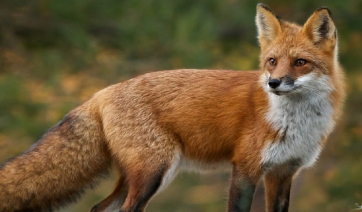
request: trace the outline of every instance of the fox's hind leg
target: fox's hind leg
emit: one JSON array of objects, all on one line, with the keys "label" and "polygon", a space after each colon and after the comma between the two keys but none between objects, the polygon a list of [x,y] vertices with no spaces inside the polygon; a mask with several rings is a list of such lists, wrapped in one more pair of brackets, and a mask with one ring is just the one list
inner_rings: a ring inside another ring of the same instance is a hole
[{"label": "fox's hind leg", "polygon": [[[180,154],[179,150],[175,150],[173,154],[169,152],[154,152],[154,154],[148,154],[148,158],[140,159],[141,155],[132,157],[132,162],[121,164],[124,168],[121,173],[121,175],[113,192],[106,198],[92,208],[89,212],[111,212],[115,211],[126,212],[143,212],[148,202],[155,193],[161,190],[171,182],[176,174],[180,163]],[[135,161],[143,161],[140,163],[135,164]]]},{"label": "fox's hind leg", "polygon": [[118,211],[122,206],[127,196],[128,188],[128,187],[125,176],[122,174],[118,180],[118,181],[114,190],[109,196],[91,208],[90,212],[95,212]]},{"label": "fox's hind leg", "polygon": [[143,158],[143,162],[142,165],[138,164],[137,166],[129,167],[127,171],[127,179],[129,187],[128,194],[122,207],[121,208],[121,212],[143,212],[147,204],[154,194],[161,190],[169,183],[170,183],[176,174],[180,162],[180,158],[178,153],[174,154],[164,152],[162,153],[156,152],[152,155],[148,153],[148,158]]},{"label": "fox's hind leg", "polygon": [[124,204],[121,208],[121,212],[142,212],[151,198],[157,191],[161,187],[163,177],[165,173],[165,167],[160,167],[160,169],[153,172],[148,171],[144,172],[144,171],[140,172],[135,176],[130,179],[129,192],[126,199]]},{"label": "fox's hind leg", "polygon": [[118,211],[123,212],[142,212],[153,195],[162,189],[166,184],[172,180],[178,169],[181,160],[182,148],[180,142],[180,138],[159,124],[149,105],[144,105],[143,98],[123,99],[115,105],[108,106],[117,107],[122,106],[122,108],[116,110],[122,112],[116,116],[106,113],[103,120],[106,139],[114,161],[121,168],[122,172],[125,176],[125,180],[128,186],[128,192],[123,204]]}]

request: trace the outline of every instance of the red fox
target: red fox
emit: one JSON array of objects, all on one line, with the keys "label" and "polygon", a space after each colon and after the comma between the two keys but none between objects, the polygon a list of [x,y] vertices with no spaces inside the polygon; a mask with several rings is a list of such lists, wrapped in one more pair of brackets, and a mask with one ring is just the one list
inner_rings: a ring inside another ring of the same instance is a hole
[{"label": "red fox", "polygon": [[250,210],[256,184],[263,177],[266,189],[266,207],[268,212],[288,212],[290,190],[293,177],[300,169],[313,165],[341,113],[344,99],[344,75],[338,61],[337,32],[329,10],[324,7],[314,12],[303,26],[280,20],[266,5],[258,4],[256,22],[261,50],[260,71],[192,70],[161,71],[145,74],[121,83],[110,86],[98,92],[88,101],[70,112],[25,153],[3,164],[0,169],[0,211],[51,211],[71,202],[106,173],[112,162],[119,170],[120,176],[113,193],[92,208],[91,212],[110,211],[143,212],[152,196],[170,183],[180,169],[204,170],[231,167],[231,182],[227,208],[228,212],[246,212]]}]

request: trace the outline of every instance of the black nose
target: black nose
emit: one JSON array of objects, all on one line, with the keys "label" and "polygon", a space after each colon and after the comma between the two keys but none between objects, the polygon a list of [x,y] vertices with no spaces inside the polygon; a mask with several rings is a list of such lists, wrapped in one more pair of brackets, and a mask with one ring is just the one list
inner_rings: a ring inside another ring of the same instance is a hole
[{"label": "black nose", "polygon": [[281,80],[277,79],[269,79],[268,85],[272,88],[275,89],[276,88],[281,84]]}]

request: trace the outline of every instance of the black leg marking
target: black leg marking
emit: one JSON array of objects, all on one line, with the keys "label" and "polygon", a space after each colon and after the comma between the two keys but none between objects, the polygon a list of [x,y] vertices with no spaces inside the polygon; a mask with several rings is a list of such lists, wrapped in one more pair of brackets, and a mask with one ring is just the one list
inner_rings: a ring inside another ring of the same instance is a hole
[{"label": "black leg marking", "polygon": [[256,186],[256,184],[251,181],[242,177],[240,170],[239,172],[236,167],[234,167],[232,173],[231,185],[229,194],[228,211],[229,212],[249,212],[251,208],[253,198]]},{"label": "black leg marking", "polygon": [[[149,174],[148,179],[140,180],[130,181],[130,183],[140,183],[136,185],[134,185],[130,184],[130,192],[133,188],[135,190],[131,193],[129,193],[127,197],[126,202],[125,204],[127,204],[127,199],[129,200],[128,201],[132,201],[134,203],[128,203],[129,205],[124,205],[121,210],[120,212],[142,212],[151,198],[157,191],[162,183],[163,177],[167,169],[163,167],[160,171],[155,174]],[[141,178],[143,177],[145,176],[141,176]]]}]

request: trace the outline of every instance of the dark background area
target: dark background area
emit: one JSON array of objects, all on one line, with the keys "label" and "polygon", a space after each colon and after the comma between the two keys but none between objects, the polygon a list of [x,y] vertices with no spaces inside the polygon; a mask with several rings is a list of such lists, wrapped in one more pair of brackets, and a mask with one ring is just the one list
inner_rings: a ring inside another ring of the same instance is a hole
[{"label": "dark background area", "polygon": [[[1,162],[26,150],[44,134],[46,130],[55,124],[70,110],[90,98],[95,92],[108,85],[123,81],[143,73],[166,69],[195,68],[247,70],[258,68],[259,49],[256,38],[255,13],[257,1],[217,0],[174,0],[170,1],[152,0],[143,1],[139,0],[40,0],[36,1],[0,0],[0,158]],[[322,6],[327,6],[331,10],[339,35],[340,60],[347,74],[348,94],[344,115],[315,166],[302,172],[294,183],[291,204],[291,211],[298,212],[315,211],[344,212],[356,208],[355,203],[362,204],[362,57],[362,0],[352,0],[317,1],[311,0],[283,0],[277,1],[265,0],[265,4],[269,5],[272,10],[284,19],[303,24],[313,11]],[[188,174],[180,174],[168,188],[151,201],[147,211],[172,211],[181,212],[192,211],[215,212],[225,210],[229,175],[212,173],[208,175]],[[112,191],[116,173],[93,191],[88,191],[81,201],[66,208],[61,211],[86,211]],[[262,187],[256,196],[254,212],[262,211],[263,197]]]}]

